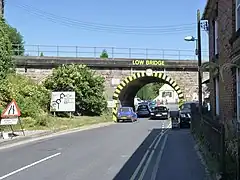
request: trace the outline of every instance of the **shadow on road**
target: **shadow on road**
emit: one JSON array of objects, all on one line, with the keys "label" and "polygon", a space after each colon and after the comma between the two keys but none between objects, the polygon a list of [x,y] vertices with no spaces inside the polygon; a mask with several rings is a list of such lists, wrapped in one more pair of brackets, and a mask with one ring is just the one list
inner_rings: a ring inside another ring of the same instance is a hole
[{"label": "shadow on road", "polygon": [[140,163],[144,155],[155,138],[163,129],[152,129],[150,133],[144,140],[142,143],[128,160],[117,174],[113,179],[114,180],[130,180],[135,171]]}]

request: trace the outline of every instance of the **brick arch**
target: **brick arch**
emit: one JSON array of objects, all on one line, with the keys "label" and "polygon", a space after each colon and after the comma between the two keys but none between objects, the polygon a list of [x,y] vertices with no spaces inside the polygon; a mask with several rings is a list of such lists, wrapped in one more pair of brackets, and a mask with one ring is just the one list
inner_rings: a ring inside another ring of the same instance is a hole
[{"label": "brick arch", "polygon": [[162,80],[168,84],[177,92],[179,99],[183,99],[184,97],[182,90],[180,88],[176,82],[171,78],[166,75],[166,74],[158,72],[152,72],[154,73],[150,76],[145,72],[137,72],[139,73],[134,73],[134,74],[127,77],[123,80],[120,83],[115,90],[113,96],[114,106],[112,109],[112,117],[115,122],[117,119],[117,113],[119,98],[119,96],[122,90],[129,84],[133,81],[144,77],[151,77],[158,78],[161,80]]}]

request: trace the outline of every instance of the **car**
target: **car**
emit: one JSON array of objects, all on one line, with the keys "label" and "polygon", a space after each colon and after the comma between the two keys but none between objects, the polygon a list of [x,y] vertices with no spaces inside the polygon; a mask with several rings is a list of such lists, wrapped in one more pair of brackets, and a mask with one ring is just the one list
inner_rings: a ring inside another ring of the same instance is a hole
[{"label": "car", "polygon": [[151,111],[154,110],[155,106],[156,108],[156,102],[153,101],[149,103],[149,108],[150,106]]},{"label": "car", "polygon": [[151,119],[160,119],[158,120],[163,119],[169,119],[170,115],[169,110],[166,106],[159,106],[155,107],[151,113],[150,118]]},{"label": "car", "polygon": [[180,108],[179,115],[180,113],[180,126],[181,128],[185,126],[189,127],[191,126],[192,110],[194,107],[195,109],[198,108],[199,105],[197,101],[192,101],[194,102],[186,102],[181,105]]},{"label": "car", "polygon": [[138,117],[150,117],[150,113],[151,111],[149,106],[147,105],[149,104],[143,103],[139,105],[136,112]]},{"label": "car", "polygon": [[123,121],[122,122],[126,121],[130,121],[132,122],[137,121],[137,115],[134,111],[132,107],[120,107],[118,110],[117,118],[117,122]]}]

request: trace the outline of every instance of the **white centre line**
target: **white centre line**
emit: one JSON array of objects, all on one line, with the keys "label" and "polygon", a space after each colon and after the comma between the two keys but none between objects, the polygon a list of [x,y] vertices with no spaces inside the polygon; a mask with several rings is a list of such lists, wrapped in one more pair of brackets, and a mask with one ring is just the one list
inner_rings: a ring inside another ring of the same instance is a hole
[{"label": "white centre line", "polygon": [[166,135],[163,142],[161,149],[157,157],[155,165],[152,173],[151,180],[156,180],[157,172],[158,172],[159,164],[161,160],[163,153],[166,143],[168,136],[168,134],[166,134]]},{"label": "white centre line", "polygon": [[34,166],[38,164],[48,160],[55,157],[60,155],[62,153],[58,152],[60,153],[57,153],[42,159],[31,164],[25,166],[12,172],[0,177],[0,180],[6,179],[6,178],[15,174],[29,168]]}]

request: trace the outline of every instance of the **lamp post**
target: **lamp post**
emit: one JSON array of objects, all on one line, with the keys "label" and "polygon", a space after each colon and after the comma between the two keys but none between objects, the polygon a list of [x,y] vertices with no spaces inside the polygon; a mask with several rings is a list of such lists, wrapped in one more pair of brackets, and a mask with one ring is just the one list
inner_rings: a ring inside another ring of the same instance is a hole
[{"label": "lamp post", "polygon": [[198,55],[198,86],[199,89],[198,93],[199,101],[199,106],[200,120],[202,117],[202,78],[201,67],[202,63],[201,48],[201,25],[200,14],[200,10],[197,10],[197,38],[196,38],[193,36],[187,36],[183,39],[186,41],[191,41],[191,42],[195,41],[196,43],[196,53],[194,54]]}]

